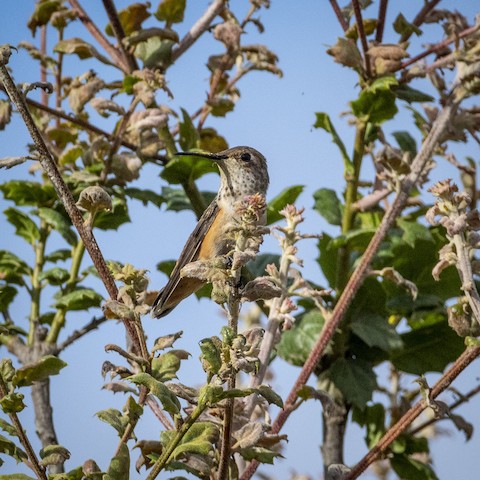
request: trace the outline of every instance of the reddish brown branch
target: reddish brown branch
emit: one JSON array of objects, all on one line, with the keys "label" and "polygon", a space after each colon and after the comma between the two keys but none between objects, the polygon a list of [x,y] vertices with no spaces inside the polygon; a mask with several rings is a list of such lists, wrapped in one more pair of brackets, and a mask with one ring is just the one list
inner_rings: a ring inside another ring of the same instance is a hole
[{"label": "reddish brown branch", "polygon": [[336,0],[330,0],[330,3],[339,22],[344,32],[348,30],[348,24]]},{"label": "reddish brown branch", "polygon": [[[412,24],[418,27],[423,24],[425,19],[428,14],[441,0],[433,0],[430,2],[426,2],[421,9],[412,22]],[[409,39],[413,32],[414,31],[410,31],[410,32],[403,34],[400,39],[400,42],[403,42]]]},{"label": "reddish brown branch", "polygon": [[365,69],[367,78],[371,78],[371,70],[369,57],[368,52],[368,43],[365,32],[363,24],[363,20],[361,10],[359,3],[359,0],[353,0],[352,3],[354,11],[356,22],[357,27],[358,35],[360,39],[364,55]]},{"label": "reddish brown branch", "polygon": [[378,21],[376,29],[376,35],[375,40],[377,43],[381,43],[383,39],[383,35],[384,31],[386,15],[387,12],[388,0],[381,0],[379,6]]},{"label": "reddish brown branch", "polygon": [[[387,431],[374,448],[369,451],[346,476],[343,480],[352,480],[357,478],[374,462],[385,452],[391,444],[401,433],[405,431],[427,406],[427,402],[423,399],[409,409],[397,423]],[[480,355],[480,346],[469,347],[457,360],[452,366],[439,380],[432,389],[430,395],[430,399],[433,400],[440,394],[449,387],[452,382],[468,365]]]}]

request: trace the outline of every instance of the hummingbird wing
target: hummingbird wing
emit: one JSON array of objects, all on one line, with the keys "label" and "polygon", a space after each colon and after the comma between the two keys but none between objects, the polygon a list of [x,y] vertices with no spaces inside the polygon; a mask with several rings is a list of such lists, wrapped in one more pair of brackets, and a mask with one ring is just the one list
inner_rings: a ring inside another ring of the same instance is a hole
[{"label": "hummingbird wing", "polygon": [[203,241],[221,210],[215,198],[206,209],[199,220],[195,228],[186,243],[178,259],[166,285],[159,293],[152,306],[151,315],[157,319],[166,315],[183,299],[200,288],[204,282],[194,278],[181,278],[181,269],[187,264],[197,260]]}]

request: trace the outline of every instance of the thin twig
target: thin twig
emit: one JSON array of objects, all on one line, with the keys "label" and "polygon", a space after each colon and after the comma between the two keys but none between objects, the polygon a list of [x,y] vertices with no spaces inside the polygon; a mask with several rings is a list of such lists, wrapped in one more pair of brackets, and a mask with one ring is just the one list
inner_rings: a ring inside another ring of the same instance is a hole
[{"label": "thin twig", "polygon": [[108,319],[104,316],[98,318],[94,318],[82,328],[78,330],[76,330],[69,336],[60,344],[56,347],[55,354],[57,355],[71,345],[76,341],[91,331],[96,329],[103,323]]},{"label": "thin twig", "polygon": [[[382,455],[396,438],[403,432],[404,432],[428,405],[426,400],[421,400],[408,410],[395,425],[391,427],[379,441],[342,480],[353,480],[357,478],[374,462]],[[467,348],[464,353],[460,356],[448,371],[440,378],[432,389],[429,396],[429,400],[433,400],[440,394],[449,387],[453,380],[473,361],[480,355],[480,346],[476,346]]]},{"label": "thin twig", "polygon": [[[47,57],[46,56],[47,44],[47,32],[46,25],[41,26],[40,49],[40,51],[43,58]],[[47,69],[45,64],[42,61],[40,64],[40,80],[43,84],[47,82]],[[41,95],[41,102],[47,106],[49,97],[46,91],[42,88]]]},{"label": "thin twig", "polygon": [[[27,455],[29,459],[31,468],[33,469],[36,475],[39,480],[47,480],[47,475],[44,467],[40,463],[25,432],[16,412],[12,412],[8,414],[8,415],[15,429],[21,443],[24,448]],[[7,393],[7,387],[2,377],[0,375],[0,398],[6,397]]]},{"label": "thin twig", "polygon": [[385,24],[386,14],[387,12],[388,0],[381,0],[379,6],[378,21],[376,29],[376,34],[375,41],[378,43],[382,43]]},{"label": "thin twig", "polygon": [[190,30],[180,42],[177,47],[172,50],[172,64],[209,28],[212,21],[225,8],[226,0],[214,0],[205,11],[201,18],[192,26]]},{"label": "thin twig", "polygon": [[[115,300],[118,294],[118,290],[100,249],[92,232],[84,223],[82,214],[76,205],[72,194],[65,183],[60,172],[45,143],[43,138],[30,113],[24,98],[17,89],[6,66],[11,52],[10,47],[4,46],[0,51],[0,78],[11,100],[16,106],[32,138],[39,156],[39,160],[45,173],[49,177],[73,224],[77,230],[105,286],[110,297]],[[141,345],[133,325],[127,320],[123,320],[124,325],[134,345],[134,349],[138,352],[146,351],[146,347]]]},{"label": "thin twig", "polygon": [[359,4],[359,0],[353,0],[352,3],[355,16],[358,34],[360,39],[364,55],[365,69],[367,78],[371,78],[371,72],[370,61],[368,51],[368,44],[364,28],[362,15],[360,6]]},{"label": "thin twig", "polygon": [[[362,284],[373,258],[389,230],[394,224],[398,216],[406,205],[411,191],[416,185],[435,149],[441,136],[451,121],[460,101],[452,95],[449,102],[438,114],[429,133],[425,139],[411,166],[411,172],[402,183],[398,192],[389,209],[385,214],[380,225],[368,246],[358,266],[353,273],[335,307],[330,318],[326,319],[324,326],[284,404],[284,409],[280,412],[272,426],[272,434],[278,433],[294,409],[298,396],[298,391],[306,384],[318,362]],[[251,478],[258,466],[258,462],[252,461],[240,480],[247,480]]]},{"label": "thin twig", "polygon": [[120,21],[118,13],[115,5],[112,0],[102,0],[103,4],[111,25],[114,34],[117,39],[119,48],[122,53],[124,57],[125,61],[129,68],[129,73],[139,68],[136,58],[130,53],[126,51],[123,42],[124,37],[125,39],[125,33]]},{"label": "thin twig", "polygon": [[163,426],[168,430],[173,430],[174,426],[167,417],[164,413],[163,409],[158,405],[158,403],[154,397],[149,394],[146,399],[146,403],[147,403],[151,410],[158,419]]},{"label": "thin twig", "polygon": [[115,64],[125,73],[129,73],[129,67],[121,53],[110,43],[83,8],[77,0],[68,0],[72,8],[77,14],[80,21],[81,21],[92,36],[103,48],[110,56]]},{"label": "thin twig", "polygon": [[336,0],[330,0],[330,3],[339,22],[344,32],[348,30],[349,27],[347,22]]},{"label": "thin twig", "polygon": [[[441,0],[433,0],[429,2],[427,1],[423,6],[412,22],[412,24],[418,27],[423,24],[425,19],[428,14]],[[413,30],[411,30],[407,33],[403,33],[400,39],[400,42],[404,42],[408,40],[413,33]]]}]

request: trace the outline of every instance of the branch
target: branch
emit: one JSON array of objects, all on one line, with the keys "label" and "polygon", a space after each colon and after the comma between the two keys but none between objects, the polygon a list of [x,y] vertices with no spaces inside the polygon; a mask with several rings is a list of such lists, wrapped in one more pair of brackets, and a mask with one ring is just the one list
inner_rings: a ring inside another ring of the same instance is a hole
[{"label": "branch", "polygon": [[[432,156],[440,138],[452,120],[461,100],[454,95],[450,95],[449,101],[437,116],[430,131],[424,141],[411,166],[411,172],[402,183],[396,196],[389,209],[385,214],[380,225],[368,246],[358,266],[350,278],[332,313],[331,317],[327,319],[322,330],[285,402],[284,409],[280,412],[272,426],[272,433],[277,435],[294,409],[298,396],[298,391],[306,384],[318,362],[362,284],[371,263],[380,245],[389,230],[394,224],[398,216],[406,205],[411,191],[417,183],[426,165]],[[249,480],[258,467],[258,462],[252,461],[240,480]]]},{"label": "branch", "polygon": [[376,29],[376,34],[375,41],[378,43],[382,43],[385,24],[386,15],[388,3],[388,0],[381,0],[379,6],[378,21]]},{"label": "branch", "polygon": [[347,31],[349,27],[341,10],[336,0],[330,0],[330,3],[339,22],[344,32],[346,32]]},{"label": "branch", "polygon": [[[392,427],[387,432],[379,441],[357,464],[342,480],[352,480],[357,478],[375,461],[386,451],[389,446],[427,407],[427,400],[421,400],[408,410],[400,420]],[[432,389],[428,400],[436,399],[435,398],[450,386],[452,382],[468,365],[480,355],[480,346],[468,347],[447,372],[440,378]]]},{"label": "branch", "polygon": [[[419,12],[416,16],[412,22],[412,24],[418,27],[423,23],[425,19],[428,14],[441,0],[433,0],[430,2],[427,1]],[[405,33],[400,37],[399,43],[407,41],[410,37],[414,31],[407,32],[409,33]]]},{"label": "branch", "polygon": [[125,73],[129,73],[129,67],[121,53],[112,45],[98,28],[77,0],[68,0],[73,10],[77,14],[79,19],[90,33],[92,36],[103,48],[110,56],[116,65]]},{"label": "branch", "polygon": [[82,328],[73,332],[68,338],[56,347],[55,354],[57,355],[71,345],[76,341],[91,331],[96,329],[103,323],[107,320],[105,316],[98,318],[94,318]]},{"label": "branch", "polygon": [[365,69],[367,78],[371,78],[371,70],[369,57],[368,52],[368,44],[363,24],[363,20],[359,3],[359,0],[353,0],[352,3],[356,20],[358,35],[361,41],[362,47],[364,53]]},{"label": "branch", "polygon": [[194,24],[190,30],[180,42],[178,46],[172,50],[172,63],[176,61],[210,26],[211,23],[216,16],[222,12],[226,4],[226,0],[214,0],[210,6],[207,9],[201,18]]},{"label": "branch", "polygon": [[129,69],[129,73],[135,70],[139,70],[138,64],[135,57],[130,53],[126,51],[124,47],[123,40],[125,37],[125,33],[120,21],[116,7],[112,0],[102,0],[103,4],[111,25],[114,34],[117,39],[119,48]]},{"label": "branch", "polygon": [[[92,232],[84,223],[82,214],[77,207],[72,194],[65,183],[59,170],[47,147],[43,138],[32,117],[22,94],[17,89],[6,66],[11,53],[10,46],[2,46],[0,50],[0,78],[11,100],[16,106],[32,138],[39,156],[39,160],[45,173],[49,177],[73,224],[77,230],[105,286],[110,297],[116,300],[118,293],[118,289]],[[146,346],[142,344],[133,325],[124,318],[123,322],[127,332],[133,343],[134,349],[138,352],[146,352]]]}]

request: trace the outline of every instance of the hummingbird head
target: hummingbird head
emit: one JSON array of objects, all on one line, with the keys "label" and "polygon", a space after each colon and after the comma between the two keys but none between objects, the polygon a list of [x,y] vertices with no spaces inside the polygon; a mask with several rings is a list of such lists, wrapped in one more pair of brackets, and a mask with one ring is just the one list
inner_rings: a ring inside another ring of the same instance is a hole
[{"label": "hummingbird head", "polygon": [[219,192],[219,196],[236,198],[257,193],[265,195],[269,184],[269,178],[266,159],[262,154],[252,147],[238,146],[216,153],[179,152],[177,155],[188,155],[197,156],[210,159],[215,162],[219,166],[221,178],[221,184]]}]

